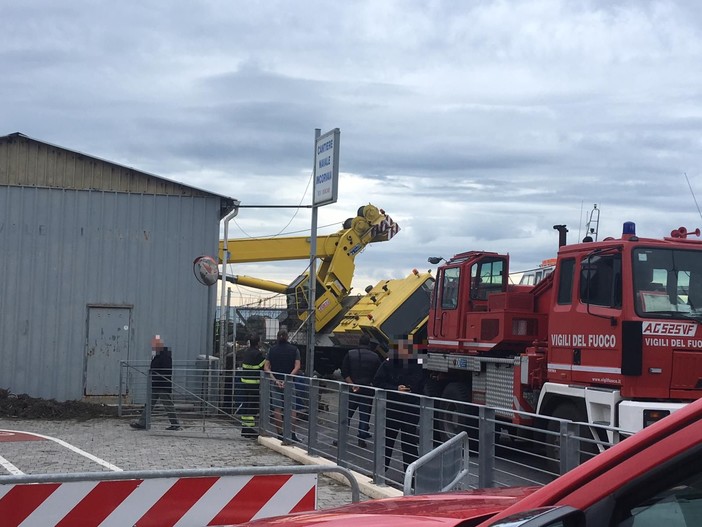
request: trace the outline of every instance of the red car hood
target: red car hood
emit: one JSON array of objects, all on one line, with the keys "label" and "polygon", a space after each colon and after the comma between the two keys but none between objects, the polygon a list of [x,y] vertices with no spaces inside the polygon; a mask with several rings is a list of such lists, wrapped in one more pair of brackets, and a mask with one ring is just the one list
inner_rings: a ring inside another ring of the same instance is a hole
[{"label": "red car hood", "polygon": [[540,487],[516,487],[512,488],[498,488],[404,497],[371,500],[336,508],[256,520],[242,525],[254,527],[272,526],[285,527],[315,526],[332,527],[343,527],[365,525],[376,527],[407,527],[428,525],[451,527],[465,520],[476,519],[476,524],[501,511],[538,489]]}]

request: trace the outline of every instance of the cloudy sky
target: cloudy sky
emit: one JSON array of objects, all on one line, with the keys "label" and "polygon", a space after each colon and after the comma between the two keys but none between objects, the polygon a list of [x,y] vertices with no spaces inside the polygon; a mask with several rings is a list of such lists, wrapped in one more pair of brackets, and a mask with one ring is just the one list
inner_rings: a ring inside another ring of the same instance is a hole
[{"label": "cloudy sky", "polygon": [[[308,1],[164,1],[28,0],[0,3],[0,135],[15,132],[238,199],[245,205],[310,204],[314,129],[341,128],[341,169],[339,202],[319,211],[320,234],[334,232],[359,206],[370,202],[386,210],[402,227],[391,242],[370,246],[357,258],[356,289],[385,278],[405,276],[413,268],[428,269],[427,255],[450,256],[470,249],[510,252],[513,269],[526,269],[555,254],[557,240],[553,224],[568,224],[570,242],[584,235],[584,216],[596,202],[601,210],[599,237],[619,236],[623,220],[636,221],[639,235],[658,237],[679,226],[702,227],[701,218],[684,175],[702,203],[702,5],[694,1],[647,1],[549,0],[521,1],[377,0],[338,2]],[[230,237],[309,232],[310,210],[246,208],[230,226]],[[242,266],[232,271],[287,282],[306,267],[305,261],[274,265]]]}]

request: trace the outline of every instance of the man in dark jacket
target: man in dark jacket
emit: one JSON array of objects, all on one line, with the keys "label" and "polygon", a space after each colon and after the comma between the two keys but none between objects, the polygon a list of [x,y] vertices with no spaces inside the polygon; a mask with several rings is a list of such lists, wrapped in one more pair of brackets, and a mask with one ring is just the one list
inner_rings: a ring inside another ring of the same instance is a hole
[{"label": "man in dark jacket", "polygon": [[372,383],[373,379],[381,364],[380,357],[370,349],[370,338],[364,334],[359,339],[359,348],[348,351],[342,362],[341,373],[346,382],[352,385],[348,409],[348,420],[349,424],[354,413],[358,408],[358,445],[364,448],[367,446],[365,440],[370,437],[369,429],[369,423],[374,395],[374,389],[368,388]]},{"label": "man in dark jacket", "polygon": [[394,444],[399,433],[404,469],[418,457],[418,451],[419,397],[410,394],[423,395],[425,375],[422,366],[410,352],[407,339],[397,339],[396,348],[392,350],[389,358],[381,364],[373,380],[373,386],[387,390],[385,457],[385,470],[389,467],[392,456]]},{"label": "man in dark jacket", "polygon": [[[153,356],[150,364],[149,375],[151,386],[151,411],[153,411],[157,402],[160,400],[167,412],[171,425],[167,430],[181,430],[181,428],[174,407],[171,394],[172,390],[172,361],[170,349],[166,347],[159,335],[156,335],[152,340],[152,350]],[[146,429],[146,405],[139,418],[136,422],[130,423],[131,427],[137,429]]]},{"label": "man in dark jacket", "polygon": [[[273,420],[279,435],[282,439],[283,429],[282,412],[284,401],[284,390],[286,375],[295,375],[300,371],[301,361],[299,349],[288,342],[288,333],[286,329],[280,329],[277,335],[277,342],[268,352],[264,365],[264,370],[272,383],[271,388],[271,405],[273,412]],[[296,412],[293,405],[292,420],[293,427],[292,440],[297,442],[298,440],[294,432],[294,428],[296,420]]]},{"label": "man in dark jacket", "polygon": [[254,438],[258,436],[256,429],[256,417],[259,411],[260,393],[260,373],[264,366],[265,358],[262,352],[259,348],[260,339],[257,334],[252,334],[249,338],[249,346],[242,354],[242,371],[240,375],[242,404],[240,412],[242,423],[242,436],[250,438]]}]

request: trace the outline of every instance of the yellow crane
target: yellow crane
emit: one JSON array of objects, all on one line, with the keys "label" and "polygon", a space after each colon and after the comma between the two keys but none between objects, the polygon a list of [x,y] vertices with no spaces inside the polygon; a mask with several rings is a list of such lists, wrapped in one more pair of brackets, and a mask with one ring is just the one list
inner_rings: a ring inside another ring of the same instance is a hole
[{"label": "yellow crane", "polygon": [[[350,295],[356,256],[370,243],[389,241],[399,230],[399,226],[381,209],[369,204],[359,208],[356,217],[347,219],[342,229],[335,233],[317,238],[317,257],[322,263],[318,266],[315,308],[315,370],[322,375],[330,374],[340,366],[346,350],[357,346],[359,335],[366,333],[377,346],[377,351],[382,354],[390,348],[396,338],[411,335],[418,344],[426,338],[426,324],[434,279],[429,272],[412,271],[406,278],[383,280],[373,287],[367,287],[364,294]],[[228,262],[237,263],[306,259],[310,258],[310,237],[270,237],[227,240]],[[296,331],[308,317],[308,302],[309,272],[304,272],[289,284],[241,275],[228,276],[227,280],[242,285],[286,295],[288,313],[285,323],[289,330]],[[306,347],[303,331],[294,340],[299,346]],[[220,241],[220,262],[223,261],[224,241]]]},{"label": "yellow crane", "polygon": [[410,338],[419,345],[426,339],[426,325],[434,279],[430,272],[420,272],[415,269],[406,278],[382,280],[374,286],[366,289],[366,293],[350,308],[330,333],[330,339],[337,347],[355,347],[361,334],[365,333],[377,344],[381,353],[388,350],[397,338]]},{"label": "yellow crane", "polygon": [[[317,257],[320,261],[318,267],[315,306],[315,331],[320,331],[344,310],[342,302],[349,295],[355,268],[355,258],[368,244],[390,240],[399,230],[399,226],[383,210],[370,204],[359,207],[356,216],[345,221],[342,229],[334,234],[317,236]],[[296,237],[281,237],[230,239],[226,242],[228,263],[243,263],[305,259],[310,259],[310,236]],[[288,284],[241,275],[227,276],[227,281],[263,290],[286,294],[289,320],[294,326],[290,330],[296,329],[308,316],[308,297],[309,275],[307,271]],[[224,262],[224,241],[220,240],[219,261]]]}]

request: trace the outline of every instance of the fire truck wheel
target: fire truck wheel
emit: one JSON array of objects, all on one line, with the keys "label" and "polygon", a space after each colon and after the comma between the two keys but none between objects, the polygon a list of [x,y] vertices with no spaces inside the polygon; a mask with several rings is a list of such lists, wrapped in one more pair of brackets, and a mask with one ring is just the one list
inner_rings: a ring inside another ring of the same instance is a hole
[{"label": "fire truck wheel", "polygon": [[475,408],[469,404],[464,403],[471,403],[471,396],[469,386],[460,382],[451,382],[444,387],[438,406],[435,427],[437,441],[442,443],[465,430],[471,439],[477,439],[478,431],[478,425]]},{"label": "fire truck wheel", "polygon": [[[545,441],[548,470],[556,475],[560,474],[560,462],[561,450],[559,432],[560,434],[560,422],[556,420],[548,420],[545,427],[549,433],[545,435]],[[587,422],[587,417],[584,411],[571,402],[562,402],[552,411],[551,416],[557,419],[561,419],[576,422]],[[597,447],[594,443],[593,437],[589,427],[580,425],[579,436],[581,439],[579,450],[579,463],[583,463],[592,457],[597,451]]]}]

